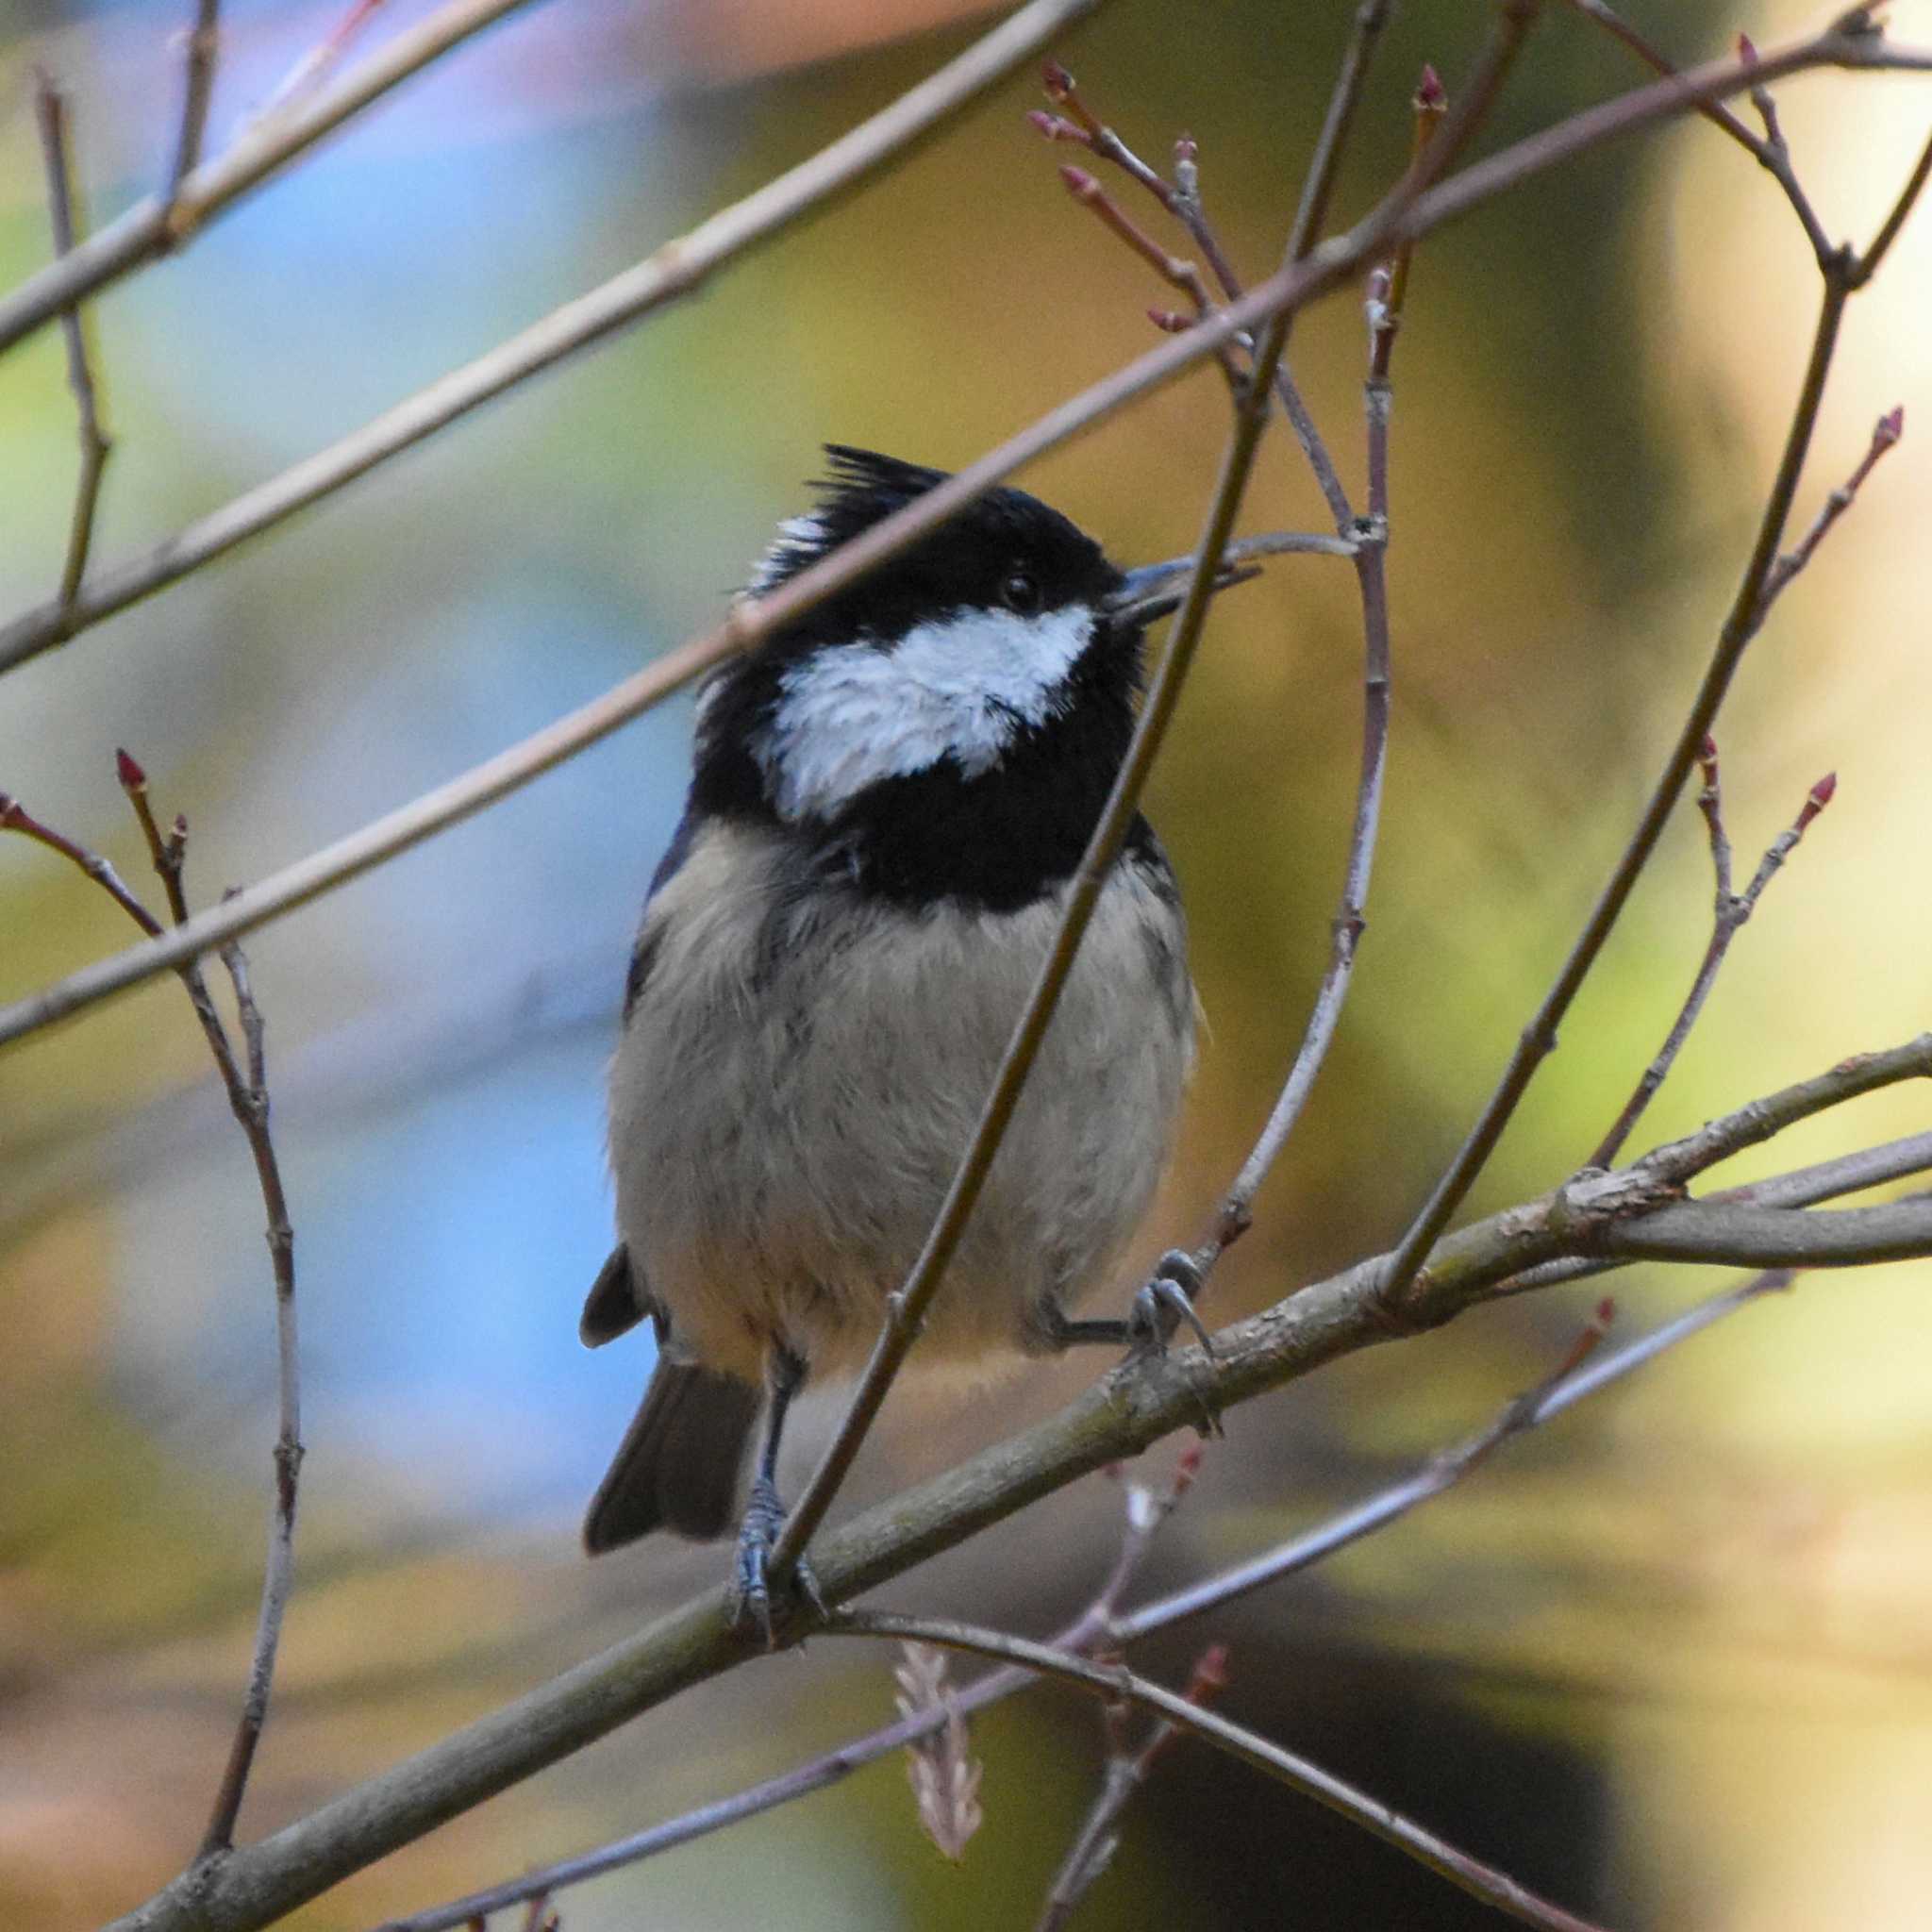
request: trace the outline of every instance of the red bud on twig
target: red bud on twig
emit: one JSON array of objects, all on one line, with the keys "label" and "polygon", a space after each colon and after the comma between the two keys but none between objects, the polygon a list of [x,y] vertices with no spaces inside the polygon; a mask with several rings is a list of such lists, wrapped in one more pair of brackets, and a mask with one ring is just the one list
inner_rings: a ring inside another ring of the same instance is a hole
[{"label": "red bud on twig", "polygon": [[132,792],[144,789],[147,781],[144,770],[125,748],[116,750],[116,765],[118,780],[124,791]]},{"label": "red bud on twig", "polygon": [[1228,1650],[1225,1644],[1214,1644],[1206,1649],[1195,1661],[1185,1694],[1188,1703],[1205,1707],[1228,1682]]},{"label": "red bud on twig", "polygon": [[1900,404],[1879,419],[1874,433],[1874,445],[1878,448],[1889,448],[1900,441],[1904,432],[1905,411]]},{"label": "red bud on twig", "polygon": [[1063,164],[1059,170],[1060,176],[1067,189],[1079,200],[1091,202],[1102,193],[1098,180],[1087,170],[1073,164]]},{"label": "red bud on twig", "polygon": [[1832,801],[1837,788],[1837,775],[1835,771],[1826,774],[1812,786],[1793,827],[1794,833],[1801,834],[1809,824]]},{"label": "red bud on twig", "polygon": [[1756,64],[1758,57],[1757,48],[1749,35],[1740,31],[1736,38],[1736,47],[1738,58],[1740,62],[1748,66]]},{"label": "red bud on twig", "polygon": [[1196,325],[1196,317],[1179,311],[1150,308],[1146,312],[1149,320],[1158,329],[1169,334],[1180,334]]},{"label": "red bud on twig", "polygon": [[1417,110],[1440,113],[1446,111],[1447,102],[1446,92],[1433,65],[1425,64],[1413,98]]}]

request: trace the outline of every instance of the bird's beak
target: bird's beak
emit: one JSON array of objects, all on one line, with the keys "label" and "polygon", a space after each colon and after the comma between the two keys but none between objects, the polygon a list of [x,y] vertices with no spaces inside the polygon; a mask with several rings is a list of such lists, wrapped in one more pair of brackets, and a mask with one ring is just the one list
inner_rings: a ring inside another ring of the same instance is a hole
[{"label": "bird's beak", "polygon": [[[1106,608],[1111,625],[1120,629],[1138,628],[1177,608],[1185,597],[1196,559],[1191,555],[1124,572],[1121,587]],[[1224,561],[1213,581],[1214,593],[1259,575],[1259,570]]]}]

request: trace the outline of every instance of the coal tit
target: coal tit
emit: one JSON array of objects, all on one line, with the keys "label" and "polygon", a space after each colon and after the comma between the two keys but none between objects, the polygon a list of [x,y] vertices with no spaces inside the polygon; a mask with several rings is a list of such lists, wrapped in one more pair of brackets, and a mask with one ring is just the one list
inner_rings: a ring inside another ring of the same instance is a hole
[{"label": "coal tit", "polygon": [[[959,1163],[1130,740],[1147,620],[1174,607],[1188,560],[1123,573],[1068,519],[1023,491],[1002,488],[712,675],[700,696],[689,804],[651,886],[631,961],[608,1094],[619,1243],[590,1292],[579,1333],[593,1347],[651,1318],[659,1353],[643,1403],[589,1508],[583,1540],[594,1555],[660,1528],[708,1540],[731,1529],[752,1433],[762,1409],[766,1429],[739,1544],[739,1597],[766,1611],[765,1557],[781,1520],[774,1466],[786,1407],[808,1376],[845,1375],[862,1365]],[[1068,1308],[1115,1265],[1162,1172],[1192,1050],[1195,1005],[1176,881],[1151,827],[1138,816],[1100,900],[1039,1058],[910,1366],[982,1379],[999,1357],[1127,1338],[1126,1322],[1074,1319]],[[763,592],[944,479],[941,472],[836,444],[813,511],[784,523],[751,582]]]}]

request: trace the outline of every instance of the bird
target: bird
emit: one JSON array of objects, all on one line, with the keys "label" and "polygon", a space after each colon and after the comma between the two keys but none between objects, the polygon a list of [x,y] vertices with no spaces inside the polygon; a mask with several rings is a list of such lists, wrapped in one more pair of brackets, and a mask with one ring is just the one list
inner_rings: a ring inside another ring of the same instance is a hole
[{"label": "bird", "polygon": [[[862,1365],[953,1180],[1125,753],[1142,682],[1144,625],[1177,606],[1192,558],[1123,571],[1069,518],[1016,488],[999,488],[713,673],[698,695],[687,806],[649,888],[630,959],[608,1088],[608,1142],[618,1241],[588,1294],[579,1336],[596,1348],[649,1319],[658,1349],[643,1400],[586,1513],[582,1539],[592,1556],[661,1529],[703,1541],[739,1531],[732,1587],[739,1614],[771,1625],[770,1554],[784,1521],[776,1467],[787,1410],[806,1382],[849,1375]],[[1149,824],[1137,814],[1101,893],[1031,1076],[909,1364],[934,1379],[982,1387],[1003,1363],[1084,1342],[1144,1344],[1190,1308],[1187,1256],[1170,1253],[1126,1319],[1079,1318],[1070,1310],[1117,1265],[1166,1166],[1193,1052],[1197,1008],[1176,876]],[[781,524],[747,587],[761,595],[945,480],[945,473],[850,445],[830,443],[811,509]],[[744,1470],[761,1416],[762,1438],[743,1510]]]}]

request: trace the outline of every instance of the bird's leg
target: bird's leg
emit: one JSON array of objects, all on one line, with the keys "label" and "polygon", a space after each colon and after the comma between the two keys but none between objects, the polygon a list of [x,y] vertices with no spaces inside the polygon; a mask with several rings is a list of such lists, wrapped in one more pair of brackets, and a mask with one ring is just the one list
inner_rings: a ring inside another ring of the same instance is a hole
[{"label": "bird's leg", "polygon": [[[777,1491],[776,1469],[783,1426],[790,1404],[807,1379],[808,1360],[781,1342],[773,1342],[766,1358],[769,1406],[762,1445],[741,1527],[734,1570],[734,1620],[740,1626],[756,1625],[769,1647],[774,1647],[770,1557],[788,1514]],[[781,1591],[798,1590],[821,1611],[824,1607],[808,1567],[801,1555],[791,1577],[779,1580]]]},{"label": "bird's leg", "polygon": [[1164,1353],[1182,1322],[1190,1325],[1208,1354],[1214,1353],[1210,1335],[1192,1306],[1201,1286],[1201,1274],[1191,1256],[1186,1250],[1173,1249],[1162,1256],[1151,1278],[1137,1291],[1127,1318],[1070,1319],[1052,1302],[1041,1310],[1042,1333],[1055,1349],[1091,1344],[1124,1347],[1135,1359]]}]

